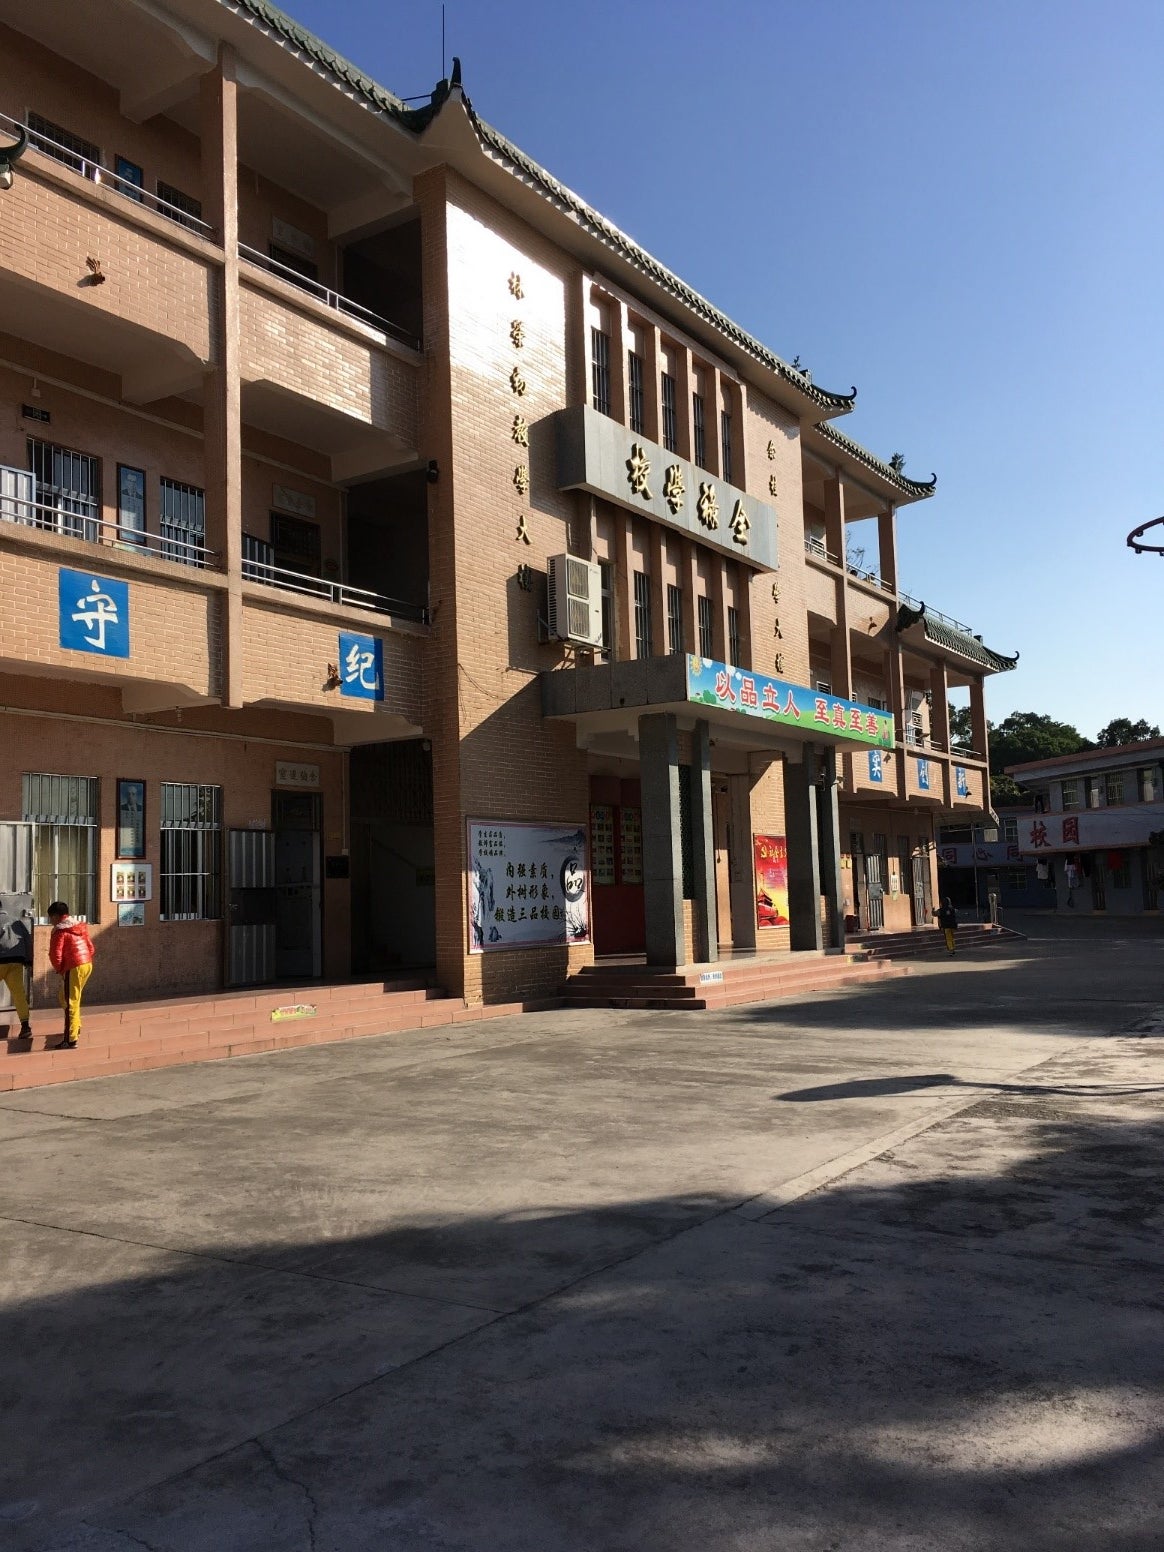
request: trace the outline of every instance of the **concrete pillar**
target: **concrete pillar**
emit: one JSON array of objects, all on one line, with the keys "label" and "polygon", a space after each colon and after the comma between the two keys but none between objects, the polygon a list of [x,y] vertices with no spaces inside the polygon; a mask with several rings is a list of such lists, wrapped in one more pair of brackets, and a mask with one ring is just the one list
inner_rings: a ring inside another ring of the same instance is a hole
[{"label": "concrete pillar", "polygon": [[830,634],[830,683],[834,694],[848,699],[852,699],[852,680],[849,605],[849,589],[847,584],[846,551],[847,542],[844,488],[838,476],[824,481],[826,548],[829,554],[836,557],[842,569],[836,592],[837,620]]},{"label": "concrete pillar", "polygon": [[694,370],[691,351],[684,347],[677,347],[676,352],[678,359],[677,388],[677,403],[676,408],[678,453],[682,457],[694,462],[694,425],[693,406]]},{"label": "concrete pillar", "polygon": [[236,708],[243,704],[241,369],[241,342],[239,296],[237,81],[234,51],[226,44],[220,46],[217,67],[202,77],[200,91],[201,149],[205,216],[221,237],[223,264],[210,270],[211,365],[204,378],[204,454],[207,545],[218,553],[219,564],[227,576],[220,695],[224,704]]},{"label": "concrete pillar", "polygon": [[729,854],[729,883],[732,929],[732,942],[735,949],[756,949],[756,892],[751,811],[751,778],[747,775],[732,775],[728,777],[730,841]]},{"label": "concrete pillar", "polygon": [[823,779],[817,789],[818,805],[819,864],[822,890],[829,904],[832,925],[828,946],[841,949],[845,947],[844,908],[838,791],[838,758],[836,749],[828,749],[821,754],[821,772]]},{"label": "concrete pillar", "polygon": [[611,413],[620,425],[629,425],[627,386],[627,313],[625,305],[611,298],[609,303],[611,332],[610,375]]},{"label": "concrete pillar", "polygon": [[981,678],[972,681],[970,688],[970,702],[973,750],[984,760],[989,758],[987,721],[984,697],[984,684]]},{"label": "concrete pillar", "polygon": [[713,961],[719,958],[718,929],[716,906],[714,839],[710,766],[710,730],[706,720],[697,720],[691,739],[691,820],[694,884],[694,903],[696,907],[694,952],[697,961]]},{"label": "concrete pillar", "polygon": [[882,580],[888,590],[896,594],[898,586],[898,575],[896,517],[894,505],[890,504],[886,509],[878,514],[877,522],[878,527],[879,569]]},{"label": "concrete pillar", "polygon": [[785,808],[788,848],[790,945],[793,950],[820,950],[823,946],[823,932],[820,917],[821,882],[819,860],[818,806],[815,779],[817,765],[812,746],[805,746],[802,764],[785,763]]},{"label": "concrete pillar", "polygon": [[639,732],[646,955],[648,964],[674,968],[684,962],[684,934],[677,722],[674,714],[658,713],[639,717]]},{"label": "concrete pillar", "polygon": [[615,516],[614,534],[615,544],[613,587],[613,611],[615,619],[615,644],[614,657],[621,661],[631,660],[635,655],[634,606],[634,584],[633,575],[636,565],[636,558],[633,547],[633,520],[629,514],[620,513]]},{"label": "concrete pillar", "polygon": [[699,641],[697,611],[698,550],[694,541],[684,538],[681,542],[681,567],[680,584],[683,595],[683,630],[685,651],[690,655],[699,655]]},{"label": "concrete pillar", "polygon": [[665,532],[661,525],[652,523],[649,530],[649,545],[650,603],[652,642],[652,656],[668,655],[669,647],[665,601]]},{"label": "concrete pillar", "polygon": [[930,741],[945,754],[941,764],[943,805],[948,811],[953,805],[954,797],[948,695],[949,691],[946,665],[938,663],[931,666],[930,675]]},{"label": "concrete pillar", "polygon": [[658,328],[645,322],[640,325],[644,344],[644,434],[650,441],[662,444],[661,415],[661,342]]}]

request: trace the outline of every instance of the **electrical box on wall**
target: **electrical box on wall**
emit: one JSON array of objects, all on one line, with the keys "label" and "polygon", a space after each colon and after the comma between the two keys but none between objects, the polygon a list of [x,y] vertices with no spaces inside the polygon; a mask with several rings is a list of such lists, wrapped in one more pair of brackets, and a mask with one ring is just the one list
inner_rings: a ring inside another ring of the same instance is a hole
[{"label": "electrical box on wall", "polygon": [[548,616],[549,633],[554,639],[596,649],[602,645],[602,585],[600,568],[597,564],[566,554],[549,557]]}]

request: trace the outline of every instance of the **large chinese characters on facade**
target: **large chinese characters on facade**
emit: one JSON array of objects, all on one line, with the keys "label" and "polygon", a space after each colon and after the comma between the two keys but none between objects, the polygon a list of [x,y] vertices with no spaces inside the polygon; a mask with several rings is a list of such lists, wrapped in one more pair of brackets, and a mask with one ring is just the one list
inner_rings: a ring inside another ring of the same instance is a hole
[{"label": "large chinese characters on facade", "polygon": [[469,950],[474,953],[498,949],[588,942],[590,938],[587,838],[584,828],[482,820],[469,822]]}]

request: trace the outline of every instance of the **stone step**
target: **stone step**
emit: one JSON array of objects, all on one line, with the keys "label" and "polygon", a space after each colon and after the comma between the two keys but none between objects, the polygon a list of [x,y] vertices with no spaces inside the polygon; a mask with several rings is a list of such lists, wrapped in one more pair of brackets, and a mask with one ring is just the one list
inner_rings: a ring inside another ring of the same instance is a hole
[{"label": "stone step", "polygon": [[568,981],[562,992],[570,1005],[658,1010],[693,1011],[767,1000],[845,985],[873,982],[909,973],[908,968],[879,960],[859,964],[840,957],[834,961],[819,959],[808,965],[765,964],[723,969],[720,980],[698,981],[699,972],[686,972],[696,983],[685,978],[677,985],[676,977],[665,975],[653,978],[640,969],[638,979],[627,976],[604,978],[598,975],[582,973]]}]

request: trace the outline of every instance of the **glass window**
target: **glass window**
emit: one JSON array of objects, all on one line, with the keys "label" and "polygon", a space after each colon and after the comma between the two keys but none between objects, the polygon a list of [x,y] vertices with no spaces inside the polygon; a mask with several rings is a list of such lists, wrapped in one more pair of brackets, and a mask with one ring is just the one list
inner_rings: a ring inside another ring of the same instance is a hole
[{"label": "glass window", "polygon": [[677,451],[676,377],[664,371],[661,375],[662,430],[664,447],[672,452]]},{"label": "glass window", "polygon": [[668,584],[667,591],[668,649],[673,656],[684,652],[683,639],[682,588],[674,584]]},{"label": "glass window", "polygon": [[321,529],[316,523],[272,511],[270,515],[271,545],[274,557],[274,565],[281,570],[316,577],[322,576]]},{"label": "glass window", "polygon": [[221,862],[222,788],[218,786],[162,782],[160,794],[161,820],[160,914],[162,920],[214,920],[221,916]]},{"label": "glass window", "polygon": [[145,509],[145,470],[118,464],[118,542],[140,545],[145,543],[146,524]]},{"label": "glass window", "polygon": [[27,116],[27,126],[33,146],[42,152],[90,178],[95,178],[101,159],[100,147],[38,114],[30,112]]},{"label": "glass window", "polygon": [[71,449],[29,438],[28,442],[29,466],[36,482],[37,526],[53,529],[60,533],[96,543],[99,530],[101,490],[100,465],[96,458]]},{"label": "glass window", "polygon": [[652,656],[652,636],[650,578],[648,573],[641,571],[634,571],[634,604],[636,647],[636,658],[644,658]]},{"label": "glass window", "polygon": [[186,564],[200,566],[205,564],[205,493],[199,488],[162,478],[159,528],[161,537],[161,552],[163,557]]},{"label": "glass window", "polygon": [[1158,789],[1158,770],[1154,767],[1142,769],[1138,772],[1138,786],[1140,801],[1145,802],[1151,802],[1156,800]]},{"label": "glass window", "polygon": [[46,774],[25,774],[22,779],[22,819],[34,825],[34,901],[38,919],[45,922],[48,905],[57,899],[68,903],[73,914],[92,921],[97,919],[96,867],[98,812],[98,779]]},{"label": "glass window", "polygon": [[740,660],[739,613],[737,607],[729,605],[727,609],[728,660],[731,664],[739,666]]},{"label": "glass window", "polygon": [[694,461],[700,468],[706,468],[706,439],[705,406],[704,396],[700,393],[694,393],[692,398],[694,443]]},{"label": "glass window", "polygon": [[1013,817],[1002,818],[1002,838],[1004,843],[1015,844],[1018,840],[1018,819]]},{"label": "glass window", "polygon": [[610,335],[603,330],[592,326],[591,332],[592,402],[594,408],[604,414],[609,415],[611,402],[610,395]]},{"label": "glass window", "polygon": [[641,435],[645,430],[643,357],[633,350],[628,352],[628,382],[630,429]]},{"label": "glass window", "polygon": [[157,181],[156,188],[157,196],[163,207],[161,213],[167,216],[178,224],[190,227],[201,224],[202,212],[202,205],[200,200],[161,180]]},{"label": "glass window", "polygon": [[728,483],[733,480],[732,418],[730,410],[723,409],[721,415],[722,476]]},{"label": "glass window", "polygon": [[1079,778],[1065,780],[1061,781],[1062,806],[1064,811],[1078,810],[1081,806],[1082,798],[1082,787]]},{"label": "glass window", "polygon": [[139,202],[143,201],[144,174],[141,166],[122,156],[118,155],[115,159],[115,173],[119,181],[117,185],[118,190],[127,197]]},{"label": "glass window", "polygon": [[700,655],[710,659],[713,655],[713,642],[714,638],[712,601],[707,595],[700,595],[697,600],[698,612],[698,631]]},{"label": "glass window", "polygon": [[1111,772],[1106,775],[1105,786],[1105,798],[1107,806],[1116,806],[1124,803],[1124,777],[1123,772]]},{"label": "glass window", "polygon": [[[318,266],[313,260],[273,243],[269,247],[269,256],[273,265],[282,270],[288,270],[311,282],[318,282]],[[283,278],[292,279],[291,275]]]}]

